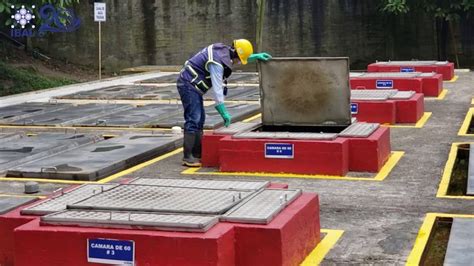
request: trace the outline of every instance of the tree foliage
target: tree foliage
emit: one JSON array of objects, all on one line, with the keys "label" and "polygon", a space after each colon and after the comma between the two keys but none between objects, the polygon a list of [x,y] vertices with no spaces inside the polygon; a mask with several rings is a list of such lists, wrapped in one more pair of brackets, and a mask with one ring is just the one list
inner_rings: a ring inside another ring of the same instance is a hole
[{"label": "tree foliage", "polygon": [[438,19],[442,19],[448,21],[457,21],[464,15],[470,15],[474,10],[474,0],[382,0],[382,5],[381,9],[386,12],[391,13],[396,15],[409,13],[412,10],[419,10],[424,11]]}]

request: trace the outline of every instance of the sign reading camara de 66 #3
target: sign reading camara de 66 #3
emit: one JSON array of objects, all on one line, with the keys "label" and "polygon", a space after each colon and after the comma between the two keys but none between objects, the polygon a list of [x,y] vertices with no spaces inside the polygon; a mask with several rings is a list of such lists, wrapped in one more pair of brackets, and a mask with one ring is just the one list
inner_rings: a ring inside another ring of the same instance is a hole
[{"label": "sign reading camara de 66 #3", "polygon": [[135,257],[134,241],[129,240],[125,240],[103,239],[99,238],[97,239],[87,239],[87,258],[88,262],[89,262],[118,265],[134,265],[134,255]]}]

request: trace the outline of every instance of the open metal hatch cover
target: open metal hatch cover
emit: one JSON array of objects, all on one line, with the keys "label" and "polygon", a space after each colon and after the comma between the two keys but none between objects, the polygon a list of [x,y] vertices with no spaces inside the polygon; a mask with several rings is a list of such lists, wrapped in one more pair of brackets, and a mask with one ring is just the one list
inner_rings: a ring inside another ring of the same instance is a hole
[{"label": "open metal hatch cover", "polygon": [[335,57],[331,58],[319,57],[298,57],[286,58],[280,57],[259,64],[262,113],[262,121],[264,126],[347,126],[351,124],[349,73],[349,59],[345,57]]}]

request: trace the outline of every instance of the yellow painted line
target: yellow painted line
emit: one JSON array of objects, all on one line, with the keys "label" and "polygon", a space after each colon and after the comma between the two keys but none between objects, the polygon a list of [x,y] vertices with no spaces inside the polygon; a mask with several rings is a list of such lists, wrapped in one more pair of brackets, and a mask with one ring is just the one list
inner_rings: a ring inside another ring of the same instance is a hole
[{"label": "yellow painted line", "polygon": [[327,254],[335,245],[342,236],[345,231],[342,230],[321,229],[321,233],[325,233],[325,236],[316,247],[305,259],[299,266],[310,266],[319,265],[324,259]]},{"label": "yellow painted line", "polygon": [[450,150],[447,162],[446,163],[441,180],[439,186],[436,196],[437,198],[454,199],[474,200],[474,196],[455,196],[447,195],[449,185],[453,170],[454,164],[459,146],[463,144],[471,144],[467,142],[465,143],[453,143]]},{"label": "yellow painted line", "polygon": [[471,122],[474,112],[474,108],[470,108],[468,111],[462,124],[461,127],[458,132],[458,136],[474,136],[474,134],[468,134],[469,126]]},{"label": "yellow painted line", "polygon": [[278,173],[238,172],[202,172],[198,171],[202,168],[189,168],[181,172],[181,174],[190,175],[206,175],[229,176],[244,176],[263,177],[286,178],[296,178],[319,179],[337,180],[354,181],[383,181],[389,174],[405,153],[401,151],[394,151],[391,155],[387,161],[375,177],[356,177],[344,176],[322,175],[308,175],[300,174],[282,173]]},{"label": "yellow painted line", "polygon": [[447,89],[443,89],[440,94],[436,97],[426,97],[423,99],[428,100],[441,100],[445,99],[445,98],[449,91]]},{"label": "yellow painted line", "polygon": [[137,165],[128,169],[122,171],[102,179],[98,181],[82,181],[68,180],[50,179],[32,178],[28,178],[0,177],[0,181],[14,181],[25,182],[32,181],[44,183],[72,184],[101,184],[106,183],[133,172],[170,157],[182,152],[182,147],[175,150],[155,158]]},{"label": "yellow painted line", "polygon": [[425,218],[416,238],[414,246],[408,258],[407,259],[406,265],[410,265],[416,266],[414,265],[419,265],[423,254],[423,252],[429,239],[430,233],[434,224],[436,217],[436,216],[431,213],[428,213]]},{"label": "yellow painted line", "polygon": [[455,69],[455,72],[460,73],[466,73],[470,72],[470,69]]},{"label": "yellow painted line", "polygon": [[434,224],[437,217],[444,218],[474,218],[474,215],[455,214],[437,213],[427,213],[423,223],[420,229],[416,238],[414,246],[407,260],[406,265],[412,266],[419,265],[421,261],[422,256],[428,242],[430,234]]},{"label": "yellow painted line", "polygon": [[415,125],[381,125],[384,126],[394,128],[423,128],[432,114],[432,112],[424,112],[423,116],[421,117]]},{"label": "yellow painted line", "polygon": [[125,170],[112,175],[106,178],[97,181],[97,183],[106,183],[118,178],[136,171],[153,164],[170,157],[175,155],[181,153],[183,149],[179,148],[175,150],[155,158],[155,159],[150,160]]},{"label": "yellow painted line", "polygon": [[0,197],[8,197],[25,198],[37,198],[42,199],[47,197],[45,196],[41,196],[37,195],[39,196],[27,195],[18,195],[12,194],[14,195],[6,194],[0,194]]},{"label": "yellow painted line", "polygon": [[261,113],[259,114],[258,114],[249,118],[246,119],[241,122],[249,122],[257,119],[261,117]]},{"label": "yellow painted line", "polygon": [[459,76],[457,75],[455,75],[451,80],[447,81],[444,82],[454,82],[458,80]]}]

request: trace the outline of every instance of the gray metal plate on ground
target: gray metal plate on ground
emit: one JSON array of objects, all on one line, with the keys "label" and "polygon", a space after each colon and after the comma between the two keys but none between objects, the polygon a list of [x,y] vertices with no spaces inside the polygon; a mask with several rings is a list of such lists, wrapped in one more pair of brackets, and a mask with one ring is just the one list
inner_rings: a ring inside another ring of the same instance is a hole
[{"label": "gray metal plate on ground", "polygon": [[13,105],[5,107],[0,108],[0,124],[4,124],[10,121],[20,119],[25,119],[29,117],[37,115],[60,110],[72,105],[67,104],[60,104],[38,103],[22,103],[24,104]]},{"label": "gray metal plate on ground", "polygon": [[80,202],[74,203],[67,206],[71,209],[117,210],[120,211],[143,211],[200,214],[222,214],[251,194],[250,192],[245,191],[225,190],[175,187],[166,187],[143,185],[131,185],[121,185],[108,191],[98,194]]},{"label": "gray metal plate on ground", "polygon": [[137,90],[144,89],[144,90],[149,89],[153,89],[154,86],[130,85],[119,85],[115,86],[106,87],[88,91],[78,92],[77,93],[60,96],[54,98],[61,99],[133,99],[133,92]]},{"label": "gray metal plate on ground", "polygon": [[79,121],[98,118],[98,117],[108,115],[108,114],[132,108],[132,105],[106,104],[85,104],[83,105],[73,106],[63,109],[59,112],[50,112],[42,114],[31,116],[27,118],[21,119],[16,119],[7,124],[18,125],[33,125],[56,126],[60,126],[71,125]]},{"label": "gray metal plate on ground", "polygon": [[231,137],[237,139],[241,138],[256,139],[297,139],[295,140],[302,139],[326,140],[332,140],[339,136],[335,133],[304,133],[282,132],[243,132],[241,133],[237,133]]},{"label": "gray metal plate on ground", "polygon": [[314,57],[296,58],[274,58],[266,62],[260,62],[259,65],[263,125],[288,126],[314,126],[327,124],[338,125],[349,125],[351,120],[350,103],[349,68],[348,58],[320,58]]},{"label": "gray metal plate on ground", "polygon": [[474,145],[470,143],[469,154],[468,174],[467,187],[466,194],[469,195],[474,195]]},{"label": "gray metal plate on ground", "polygon": [[380,127],[380,124],[376,123],[370,123],[356,122],[358,123],[354,123],[348,127],[338,134],[340,138],[341,137],[346,137],[365,138],[369,136],[376,130]]},{"label": "gray metal plate on ground", "polygon": [[63,225],[90,226],[97,227],[128,228],[153,229],[179,231],[206,232],[219,221],[218,216],[202,216],[192,215],[170,214],[147,213],[133,212],[99,211],[82,210],[68,210],[51,214],[41,217],[42,224]]},{"label": "gray metal plate on ground", "polygon": [[0,215],[4,214],[21,206],[32,202],[38,199],[36,198],[31,198],[11,197],[0,197]]},{"label": "gray metal plate on ground", "polygon": [[[232,121],[236,122],[256,114],[260,112],[260,104],[238,103],[225,103],[228,111],[232,117]],[[149,122],[149,126],[156,127],[162,127],[169,128],[175,126],[184,127],[184,118],[182,112],[168,117],[163,119],[156,120]],[[214,105],[205,107],[206,119],[204,127],[206,129],[214,129],[223,125],[223,120],[219,113],[215,109]]]},{"label": "gray metal plate on ground", "polygon": [[51,198],[49,198],[38,203],[23,209],[20,214],[29,215],[43,215],[61,211],[65,210],[68,204],[78,202],[98,193],[108,190],[117,186],[119,184],[85,184],[63,193],[59,193]]},{"label": "gray metal plate on ground", "polygon": [[301,190],[296,190],[284,189],[280,190],[274,189],[267,189],[257,193],[237,206],[228,211],[228,212],[220,218],[224,221],[263,224],[267,224],[288,205],[301,195]]},{"label": "gray metal plate on ground", "polygon": [[[228,83],[243,84],[259,84],[258,75],[258,73],[250,72],[241,73],[237,72],[234,72],[228,79]],[[174,73],[169,75],[168,75],[150,79],[139,81],[139,83],[176,83],[177,79],[178,79],[179,73]]]},{"label": "gray metal plate on ground", "polygon": [[474,259],[474,219],[470,218],[453,218],[453,221],[449,237],[448,246],[447,244],[446,254],[444,258],[444,265],[473,265]]},{"label": "gray metal plate on ground", "polygon": [[7,176],[18,177],[26,177],[47,178],[69,180],[81,180],[94,181],[123,170],[155,157],[176,148],[181,142],[181,136],[168,134],[155,134],[151,135],[139,134],[133,135],[125,135],[78,148],[74,150],[64,152],[60,154],[31,162],[12,168],[7,171]]},{"label": "gray metal plate on ground", "polygon": [[97,126],[120,127],[138,127],[142,125],[148,124],[148,122],[154,120],[172,115],[177,114],[182,112],[181,104],[152,104],[148,105],[135,107],[134,108],[100,117],[95,119],[91,119],[79,122],[74,124],[74,126]]},{"label": "gray metal plate on ground", "polygon": [[35,160],[41,159],[55,154],[76,148],[82,145],[96,142],[102,139],[102,138],[96,135],[88,134],[74,134],[52,133],[39,133],[41,134],[31,136],[21,135],[13,141],[0,141],[0,172],[3,172],[10,168]]},{"label": "gray metal plate on ground", "polygon": [[222,127],[215,130],[214,131],[215,134],[226,135],[231,135],[242,132],[250,131],[257,128],[257,127],[261,126],[261,122],[253,122],[255,123],[247,122],[236,122],[238,123],[233,123],[228,127]]},{"label": "gray metal plate on ground", "polygon": [[358,75],[353,74],[355,73],[351,73],[351,77],[372,78],[379,78],[383,79],[384,78],[414,78],[418,77],[423,73],[419,72],[367,72],[365,73],[357,73]]},{"label": "gray metal plate on ground", "polygon": [[446,64],[449,62],[443,62],[431,60],[428,60],[424,61],[394,61],[382,62],[378,62],[375,64],[390,65],[394,65],[396,66],[401,65],[414,66],[425,65],[442,64]]},{"label": "gray metal plate on ground", "polygon": [[390,99],[408,99],[412,98],[415,94],[415,92],[413,91],[399,91],[393,95],[390,96]]},{"label": "gray metal plate on ground", "polygon": [[351,100],[376,100],[380,101],[387,100],[393,95],[397,94],[397,90],[351,90]]},{"label": "gray metal plate on ground", "polygon": [[267,181],[242,181],[220,180],[182,179],[167,179],[161,178],[157,179],[145,178],[138,178],[130,182],[130,184],[143,185],[165,186],[174,187],[200,188],[211,189],[239,190],[258,190],[267,187],[270,183]]}]

